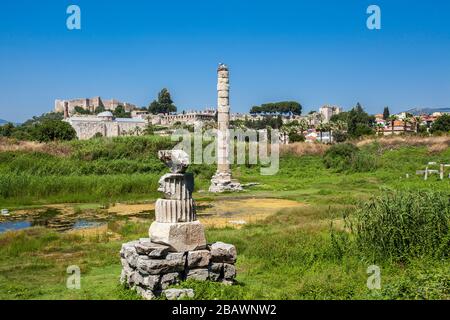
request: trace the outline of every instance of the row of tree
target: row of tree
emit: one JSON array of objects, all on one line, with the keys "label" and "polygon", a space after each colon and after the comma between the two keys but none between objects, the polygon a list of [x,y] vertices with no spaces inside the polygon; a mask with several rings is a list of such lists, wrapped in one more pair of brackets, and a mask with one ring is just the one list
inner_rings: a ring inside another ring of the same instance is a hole
[{"label": "row of tree", "polygon": [[300,103],[293,101],[283,101],[281,102],[269,103],[263,104],[260,106],[253,106],[251,109],[250,113],[254,113],[258,114],[263,113],[291,113],[295,115],[300,115],[302,111],[302,107]]}]

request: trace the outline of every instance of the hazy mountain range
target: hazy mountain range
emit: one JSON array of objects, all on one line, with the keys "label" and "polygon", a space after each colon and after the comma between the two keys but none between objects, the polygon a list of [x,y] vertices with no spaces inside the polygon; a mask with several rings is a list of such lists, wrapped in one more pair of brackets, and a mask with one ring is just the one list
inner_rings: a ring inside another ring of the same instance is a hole
[{"label": "hazy mountain range", "polygon": [[0,125],[8,123],[10,121],[8,121],[1,119],[0,120]]},{"label": "hazy mountain range", "polygon": [[414,115],[429,114],[431,114],[435,112],[443,112],[450,113],[450,108],[415,108],[411,109],[404,112],[410,113]]}]

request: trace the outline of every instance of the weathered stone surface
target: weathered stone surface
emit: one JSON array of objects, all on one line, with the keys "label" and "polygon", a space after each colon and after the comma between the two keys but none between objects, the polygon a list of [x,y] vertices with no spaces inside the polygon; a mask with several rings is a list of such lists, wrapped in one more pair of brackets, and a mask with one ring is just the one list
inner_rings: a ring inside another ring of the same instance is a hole
[{"label": "weathered stone surface", "polygon": [[209,267],[209,277],[211,281],[218,281],[224,277],[223,266],[225,264],[221,263],[211,263]]},{"label": "weathered stone surface", "polygon": [[170,259],[172,260],[164,259],[150,259],[145,256],[140,256],[137,261],[137,268],[139,272],[143,275],[155,275],[176,272],[180,272],[184,270],[184,259]]},{"label": "weathered stone surface", "polygon": [[225,91],[219,91],[218,93],[218,97],[221,98],[227,98],[227,99],[229,98],[229,94],[228,91],[224,90]]},{"label": "weathered stone surface", "polygon": [[211,260],[214,262],[219,262],[233,264],[236,262],[237,257],[237,253],[236,249],[234,245],[228,244],[222,242],[218,242],[216,243],[215,243],[210,246],[211,254]]},{"label": "weathered stone surface", "polygon": [[196,251],[189,251],[187,254],[187,264],[188,268],[193,268],[206,267],[209,265],[211,258],[211,254],[209,250],[198,250]]},{"label": "weathered stone surface", "polygon": [[164,162],[171,170],[172,173],[184,173],[189,165],[189,157],[188,155],[185,151],[181,150],[163,150],[158,152],[158,156],[160,160]]},{"label": "weathered stone surface", "polygon": [[126,246],[123,250],[123,259],[125,259],[130,267],[132,268],[136,268],[137,260],[139,257],[139,256],[136,250],[135,246]]},{"label": "weathered stone surface", "polygon": [[135,245],[136,252],[140,255],[146,255],[150,257],[160,258],[166,256],[169,251],[170,247],[164,245],[153,243],[149,240],[148,242],[140,241],[141,242]]},{"label": "weathered stone surface", "polygon": [[125,258],[125,252],[126,248],[134,248],[134,246],[138,243],[140,242],[138,241],[133,241],[126,243],[122,244],[121,251],[120,249],[120,254],[122,258]]},{"label": "weathered stone surface", "polygon": [[141,295],[143,299],[148,300],[152,300],[156,298],[156,297],[152,290],[146,289],[139,286],[136,287],[136,292],[140,295]]},{"label": "weathered stone surface", "polygon": [[183,200],[192,198],[192,193],[194,189],[194,179],[192,173],[169,173],[162,176],[159,181],[159,186],[158,191],[163,192],[166,199],[177,200]]},{"label": "weathered stone surface", "polygon": [[234,280],[236,276],[236,269],[234,265],[225,263],[224,266],[224,276],[225,280]]},{"label": "weathered stone surface", "polygon": [[126,271],[123,268],[121,272],[120,278],[119,280],[121,285],[124,285],[127,281]]},{"label": "weathered stone surface", "polygon": [[215,193],[232,192],[243,191],[242,185],[238,182],[235,180],[227,180],[229,179],[223,177],[223,174],[217,173],[219,174],[214,175],[211,180],[211,185],[209,189],[209,191]]},{"label": "weathered stone surface", "polygon": [[128,261],[124,258],[121,258],[121,262],[122,266],[123,269],[128,272],[132,272],[133,270],[133,268],[129,265]]},{"label": "weathered stone surface", "polygon": [[195,294],[194,290],[190,289],[166,289],[168,290],[164,290],[163,293],[169,301],[170,300],[178,300],[188,298],[194,298]]},{"label": "weathered stone surface", "polygon": [[183,252],[196,250],[206,248],[206,240],[203,225],[198,221],[193,222],[181,223],[164,223],[154,222],[151,226],[149,231],[152,242],[153,242],[170,246],[175,252]]},{"label": "weathered stone surface", "polygon": [[226,82],[218,82],[217,89],[219,91],[228,91],[230,88],[229,84]]},{"label": "weathered stone surface", "polygon": [[159,285],[159,283],[161,276],[159,275],[148,275],[144,276],[139,273],[140,272],[135,272],[134,278],[134,282],[138,285],[147,289],[152,290],[152,291],[157,289]]},{"label": "weathered stone surface", "polygon": [[168,288],[169,286],[177,284],[181,281],[181,278],[179,273],[170,273],[168,274],[162,275],[160,283],[160,285],[163,290]]},{"label": "weathered stone surface", "polygon": [[155,210],[156,222],[163,223],[177,223],[192,222],[196,220],[196,216],[195,203],[193,199],[177,200],[158,199],[155,205]]},{"label": "weathered stone surface", "polygon": [[187,274],[186,278],[189,279],[200,281],[205,281],[209,279],[209,270],[206,268],[202,269],[193,269],[189,270],[188,274]]},{"label": "weathered stone surface", "polygon": [[221,106],[228,106],[229,104],[229,98],[220,98],[219,96],[218,101],[218,105]]}]

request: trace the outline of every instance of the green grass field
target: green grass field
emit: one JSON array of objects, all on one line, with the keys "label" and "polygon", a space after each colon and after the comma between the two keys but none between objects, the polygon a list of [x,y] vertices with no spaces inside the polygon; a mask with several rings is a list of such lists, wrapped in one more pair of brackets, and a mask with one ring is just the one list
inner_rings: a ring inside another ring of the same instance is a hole
[{"label": "green grass field", "polygon": [[[417,238],[410,245],[413,249],[403,260],[370,256],[354,234],[345,228],[345,218],[357,218],[357,208],[362,208],[371,198],[403,191],[408,192],[431,191],[441,197],[448,197],[450,193],[450,179],[440,180],[434,175],[427,182],[414,174],[430,161],[450,162],[450,151],[448,147],[433,151],[425,145],[389,145],[381,143],[369,143],[360,147],[360,152],[345,169],[325,167],[322,154],[299,155],[294,152],[282,154],[278,175],[261,177],[258,166],[233,167],[233,173],[242,183],[255,182],[261,184],[244,193],[218,196],[196,192],[193,197],[213,201],[222,197],[246,197],[291,199],[305,205],[298,208],[280,211],[264,220],[239,228],[209,228],[207,232],[208,242],[221,241],[235,244],[238,250],[238,285],[229,287],[218,284],[189,282],[181,285],[195,290],[198,299],[450,299],[450,262],[449,258],[450,236],[449,206],[448,201],[434,211],[443,212],[442,232],[434,237],[416,233],[399,237],[401,243]],[[156,151],[171,146],[170,141],[154,137],[141,137],[66,143],[62,145],[50,145],[44,150],[0,151],[0,206],[12,209],[58,203],[84,203],[79,210],[92,205],[125,201],[136,202],[156,199],[159,195],[156,191],[158,178],[166,171],[156,158]],[[109,223],[107,232],[91,236],[60,233],[43,228],[36,228],[0,234],[0,299],[138,299],[135,295],[117,284],[121,269],[118,253],[123,242],[146,236],[149,225],[126,220],[119,223]],[[196,177],[196,191],[207,189],[213,167],[199,165],[191,168]],[[81,290],[67,290],[66,285],[68,265],[77,265],[81,267],[82,281]],[[373,263],[381,268],[382,286],[380,290],[369,290],[366,284],[368,276],[367,269]],[[423,253],[420,249],[421,243],[432,244],[428,251],[441,252],[438,256]],[[435,223],[433,217],[428,220],[432,230]],[[400,197],[397,202],[409,202]],[[403,227],[402,221],[392,221]],[[381,240],[375,235],[374,242]]]}]

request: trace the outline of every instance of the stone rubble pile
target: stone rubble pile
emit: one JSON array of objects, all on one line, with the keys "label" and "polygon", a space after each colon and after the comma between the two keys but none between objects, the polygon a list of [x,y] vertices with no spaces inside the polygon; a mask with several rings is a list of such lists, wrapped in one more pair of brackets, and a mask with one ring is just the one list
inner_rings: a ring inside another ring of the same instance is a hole
[{"label": "stone rubble pile", "polygon": [[178,284],[182,281],[189,280],[221,282],[225,284],[231,284],[235,283],[236,271],[235,265],[237,257],[236,248],[232,245],[219,242],[209,245],[203,250],[198,250],[183,252],[170,252],[171,247],[154,243],[148,238],[138,240],[123,244],[120,252],[122,267],[123,267],[120,281],[129,288],[135,290],[146,299],[151,299],[162,294],[166,294],[165,290],[170,286]]}]

